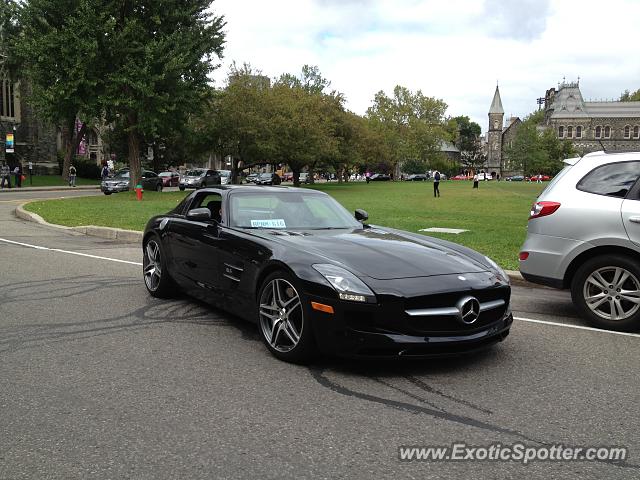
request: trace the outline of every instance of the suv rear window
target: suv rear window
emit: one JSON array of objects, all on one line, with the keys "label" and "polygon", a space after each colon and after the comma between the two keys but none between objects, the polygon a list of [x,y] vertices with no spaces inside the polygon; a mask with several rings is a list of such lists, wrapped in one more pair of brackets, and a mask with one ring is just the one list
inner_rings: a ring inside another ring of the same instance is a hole
[{"label": "suv rear window", "polygon": [[631,162],[622,162],[609,164],[601,166],[593,170],[579,181],[576,187],[579,190],[596,194],[624,198],[640,176],[640,162],[635,161]]}]

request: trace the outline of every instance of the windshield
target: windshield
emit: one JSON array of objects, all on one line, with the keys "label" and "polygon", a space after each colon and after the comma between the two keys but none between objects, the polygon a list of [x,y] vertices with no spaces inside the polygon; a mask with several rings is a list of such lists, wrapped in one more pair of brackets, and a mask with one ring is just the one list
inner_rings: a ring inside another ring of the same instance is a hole
[{"label": "windshield", "polygon": [[218,174],[222,177],[230,177],[231,175],[231,171],[229,170],[218,170]]},{"label": "windshield", "polygon": [[163,172],[158,175],[158,176],[163,177],[169,177],[173,175],[171,172]]},{"label": "windshield", "polygon": [[185,176],[192,176],[196,177],[201,176],[204,172],[204,170],[190,170],[185,173]]},{"label": "windshield", "polygon": [[325,229],[358,228],[362,225],[352,217],[346,209],[328,195],[312,192],[286,192],[233,193],[230,197],[230,206],[231,226],[242,228],[299,229]]},{"label": "windshield", "polygon": [[127,171],[125,172],[120,172],[115,175],[114,178],[123,179],[129,179],[129,172]]},{"label": "windshield", "polygon": [[259,178],[263,178],[267,179],[271,178],[272,173],[263,173],[259,175]]}]

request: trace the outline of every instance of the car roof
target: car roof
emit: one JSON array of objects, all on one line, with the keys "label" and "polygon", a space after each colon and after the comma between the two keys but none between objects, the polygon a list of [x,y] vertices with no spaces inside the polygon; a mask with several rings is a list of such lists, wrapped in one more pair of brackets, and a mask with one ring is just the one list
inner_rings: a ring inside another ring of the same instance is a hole
[{"label": "car roof", "polygon": [[640,152],[612,152],[598,151],[589,153],[580,158],[572,159],[568,159],[563,162],[569,165],[574,165],[580,162],[587,162],[593,165],[602,165],[615,162],[634,161],[640,160]]}]

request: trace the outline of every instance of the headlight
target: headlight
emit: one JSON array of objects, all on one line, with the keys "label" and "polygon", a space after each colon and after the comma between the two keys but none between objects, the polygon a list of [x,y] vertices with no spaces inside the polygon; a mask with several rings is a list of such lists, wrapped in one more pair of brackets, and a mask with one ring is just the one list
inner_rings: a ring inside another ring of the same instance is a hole
[{"label": "headlight", "polygon": [[322,275],[331,285],[337,292],[340,299],[343,300],[359,302],[375,302],[375,295],[368,286],[352,273],[345,269],[331,264],[313,264],[312,267]]},{"label": "headlight", "polygon": [[490,258],[486,256],[485,255],[485,259],[489,264],[490,266],[498,272],[507,283],[511,283],[508,276],[504,270],[494,261]]}]

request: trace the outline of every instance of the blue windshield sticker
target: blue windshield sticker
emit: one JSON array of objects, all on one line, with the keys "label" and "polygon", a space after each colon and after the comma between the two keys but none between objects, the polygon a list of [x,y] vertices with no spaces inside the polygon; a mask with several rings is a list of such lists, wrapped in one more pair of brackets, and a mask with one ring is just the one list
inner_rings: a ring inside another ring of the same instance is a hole
[{"label": "blue windshield sticker", "polygon": [[286,225],[284,219],[266,219],[264,220],[251,220],[251,227],[264,228],[286,228]]}]

